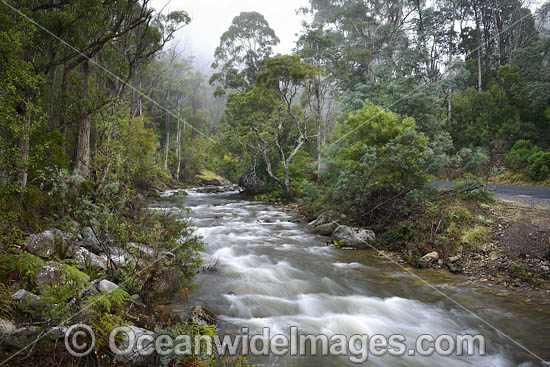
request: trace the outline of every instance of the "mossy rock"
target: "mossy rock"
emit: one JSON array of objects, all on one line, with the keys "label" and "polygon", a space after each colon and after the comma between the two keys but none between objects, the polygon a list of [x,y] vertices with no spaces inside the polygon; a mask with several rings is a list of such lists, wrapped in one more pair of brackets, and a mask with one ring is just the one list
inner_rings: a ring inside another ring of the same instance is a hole
[{"label": "mossy rock", "polygon": [[216,186],[229,185],[230,181],[210,171],[206,170],[202,170],[201,172],[197,177],[199,184],[203,185],[204,186]]}]

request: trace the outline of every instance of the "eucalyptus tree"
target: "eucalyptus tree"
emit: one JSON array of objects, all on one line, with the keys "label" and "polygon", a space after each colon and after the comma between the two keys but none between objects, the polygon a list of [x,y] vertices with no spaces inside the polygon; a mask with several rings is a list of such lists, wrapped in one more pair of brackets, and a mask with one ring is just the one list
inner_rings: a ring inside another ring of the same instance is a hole
[{"label": "eucalyptus tree", "polygon": [[324,32],[322,28],[318,27],[312,27],[306,25],[303,33],[298,40],[296,50],[298,55],[305,61],[318,68],[320,72],[316,73],[308,87],[306,103],[314,113],[317,129],[317,145],[316,149],[317,157],[317,176],[319,181],[321,170],[321,158],[322,142],[326,141],[326,137],[328,133],[328,126],[332,119],[333,96],[331,95],[335,88],[334,81],[330,74],[330,70],[333,70],[338,61],[337,47],[333,39]]},{"label": "eucalyptus tree", "polygon": [[279,44],[279,39],[269,25],[264,16],[257,12],[243,12],[234,18],[230,27],[221,37],[219,46],[216,48],[212,68],[218,70],[210,79],[211,84],[219,83],[219,87],[216,91],[216,95],[222,95],[228,90],[245,91],[255,83],[257,75],[262,65],[273,53],[273,47]]},{"label": "eucalyptus tree", "polygon": [[[268,59],[257,78],[257,84],[245,92],[229,94],[226,115],[226,119],[233,129],[232,133],[235,140],[247,145],[252,151],[263,160],[267,175],[281,187],[286,200],[293,200],[289,171],[289,165],[308,140],[314,136],[310,131],[315,117],[304,108],[300,103],[301,94],[309,90],[319,70],[313,66],[304,62],[297,56],[286,55]],[[282,166],[282,177],[277,174],[277,162]]]}]

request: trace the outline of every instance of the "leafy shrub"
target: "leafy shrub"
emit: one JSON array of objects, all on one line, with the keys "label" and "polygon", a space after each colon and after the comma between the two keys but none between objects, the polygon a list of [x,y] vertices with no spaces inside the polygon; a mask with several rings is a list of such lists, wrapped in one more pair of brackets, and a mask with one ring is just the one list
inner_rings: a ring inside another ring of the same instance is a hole
[{"label": "leafy shrub", "polygon": [[459,182],[454,185],[453,190],[458,193],[458,197],[461,199],[473,201],[484,202],[490,202],[494,201],[494,196],[493,192],[487,189],[485,183],[480,179],[463,182]]},{"label": "leafy shrub", "polygon": [[330,200],[332,204],[340,206],[345,211],[355,211],[358,217],[368,214],[366,210],[367,205],[375,210],[389,204],[414,189],[423,186],[427,180],[427,176],[423,171],[428,140],[424,135],[416,131],[415,119],[404,118],[367,102],[361,109],[351,114],[341,127],[343,136],[330,150],[334,150],[335,159],[328,159],[324,177],[332,186],[329,190],[331,194]]},{"label": "leafy shrub", "polygon": [[536,153],[540,152],[541,150],[538,146],[534,145],[531,141],[527,140],[518,140],[514,145],[511,150],[507,157],[507,163],[513,167],[517,167],[517,163],[528,163],[531,157]]},{"label": "leafy shrub", "polygon": [[451,160],[449,153],[453,148],[453,142],[451,136],[447,133],[442,133],[435,136],[430,142],[426,155],[427,171],[437,176],[443,174],[450,164]]},{"label": "leafy shrub", "polygon": [[534,154],[529,158],[529,173],[530,177],[534,180],[540,181],[544,180],[550,176],[550,152],[538,152]]},{"label": "leafy shrub", "polygon": [[468,172],[473,174],[481,172],[486,166],[489,161],[489,158],[482,147],[478,147],[473,150],[469,148],[462,148],[458,153],[456,157],[457,162],[463,171]]}]

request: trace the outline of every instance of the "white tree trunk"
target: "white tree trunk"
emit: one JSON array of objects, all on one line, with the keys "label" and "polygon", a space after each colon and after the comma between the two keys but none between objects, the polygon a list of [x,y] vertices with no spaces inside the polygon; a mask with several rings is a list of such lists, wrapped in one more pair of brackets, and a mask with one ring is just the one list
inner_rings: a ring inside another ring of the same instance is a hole
[{"label": "white tree trunk", "polygon": [[180,179],[181,158],[181,133],[180,122],[178,119],[177,128],[176,142],[177,144],[176,148],[177,150],[177,164],[176,175],[176,179],[179,183]]}]

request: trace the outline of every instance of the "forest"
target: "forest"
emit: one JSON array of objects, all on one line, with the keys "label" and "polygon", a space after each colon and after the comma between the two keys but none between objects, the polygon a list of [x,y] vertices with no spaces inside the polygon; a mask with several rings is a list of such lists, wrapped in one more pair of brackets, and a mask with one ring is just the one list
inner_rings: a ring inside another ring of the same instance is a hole
[{"label": "forest", "polygon": [[[147,207],[163,190],[196,186],[201,178],[215,173],[242,187],[247,198],[296,206],[307,219],[329,211],[344,216],[349,224],[375,230],[379,247],[403,254],[407,262],[421,267],[421,257],[433,251],[452,256],[487,238],[490,225],[478,222],[492,196],[483,187],[484,182],[550,187],[550,2],[533,5],[524,0],[312,0],[297,12],[306,18],[292,54],[280,55],[273,50],[281,41],[262,13],[242,12],[221,36],[210,71],[198,71],[191,57],[183,55],[174,39],[193,20],[187,12],[152,8],[151,0],[0,0],[0,316],[50,325],[75,313],[83,305],[91,306],[80,316],[100,332],[128,320],[147,325],[138,315],[154,313],[155,323],[172,332],[183,324],[153,309],[160,301],[190,284],[201,265],[202,242],[189,221]],[[98,303],[81,292],[98,278],[126,284]],[[95,257],[76,251],[69,233],[93,244],[85,248],[86,253],[107,253],[107,265],[93,265]],[[461,181],[454,196],[443,195],[428,185],[433,180]],[[41,294],[39,304],[14,302],[10,294],[22,288]],[[122,249],[140,257],[132,264],[117,265],[113,255]],[[38,280],[44,265],[60,269],[57,281]],[[127,245],[139,243],[154,250],[151,259]],[[107,366],[113,359],[97,350],[94,363]],[[138,294],[141,304],[128,315],[126,305]],[[41,232],[35,242],[52,242],[37,249],[28,236]],[[12,359],[23,363],[32,346]],[[154,260],[168,251],[172,255],[166,263]],[[170,355],[161,361],[165,366],[178,361]],[[529,278],[517,269],[514,278]]]}]

